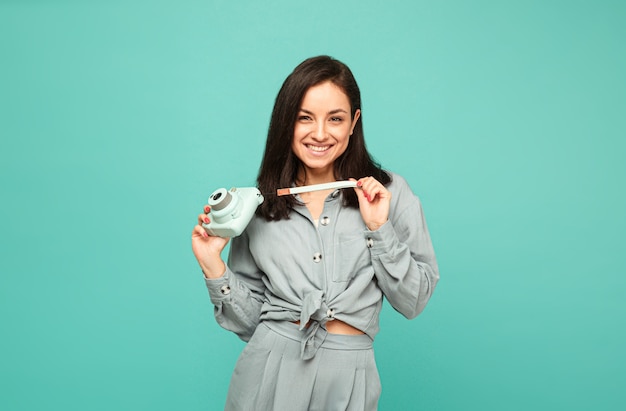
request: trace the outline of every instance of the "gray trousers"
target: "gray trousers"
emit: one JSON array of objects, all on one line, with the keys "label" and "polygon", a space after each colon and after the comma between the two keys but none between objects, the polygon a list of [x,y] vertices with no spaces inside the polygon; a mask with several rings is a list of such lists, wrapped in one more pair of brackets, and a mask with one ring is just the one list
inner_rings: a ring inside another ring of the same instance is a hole
[{"label": "gray trousers", "polygon": [[265,321],[260,324],[239,357],[233,373],[225,407],[227,411],[309,411],[317,410],[324,411],[347,410],[376,411],[381,389],[379,377],[375,362],[371,338],[366,335],[341,335],[329,333],[314,357],[308,360],[301,359],[301,342],[304,332],[299,330],[297,325],[289,322]]}]

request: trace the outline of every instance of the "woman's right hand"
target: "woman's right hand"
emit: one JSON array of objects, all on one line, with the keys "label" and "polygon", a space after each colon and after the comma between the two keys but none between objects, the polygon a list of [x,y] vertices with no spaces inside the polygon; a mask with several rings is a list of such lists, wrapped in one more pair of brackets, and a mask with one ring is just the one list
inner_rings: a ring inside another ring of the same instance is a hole
[{"label": "woman's right hand", "polygon": [[206,205],[203,213],[198,216],[198,223],[194,228],[192,232],[192,250],[205,276],[211,279],[218,278],[224,275],[226,268],[225,264],[221,258],[221,253],[230,239],[209,235],[202,226],[203,223],[209,223],[210,219],[207,214],[210,210],[210,206]]}]

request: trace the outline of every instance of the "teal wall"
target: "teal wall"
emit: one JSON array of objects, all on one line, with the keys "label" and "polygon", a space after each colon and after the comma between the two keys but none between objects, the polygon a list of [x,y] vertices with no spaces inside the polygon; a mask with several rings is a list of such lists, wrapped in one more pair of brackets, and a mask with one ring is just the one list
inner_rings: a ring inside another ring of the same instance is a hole
[{"label": "teal wall", "polygon": [[106,2],[1,0],[0,5],[0,216],[0,410],[220,410],[232,369],[243,343],[216,325],[201,275],[190,250],[190,232],[209,193],[217,187],[253,185],[259,163],[273,100],[285,76],[306,56],[330,54],[350,64],[362,88],[364,127],[370,149],[384,166],[405,176],[422,199],[441,268],[441,283],[423,315],[409,322],[386,305],[376,349],[383,386],[380,410],[619,410],[626,408],[626,306],[625,219],[626,135],[626,3],[617,1],[402,1],[114,1]]}]

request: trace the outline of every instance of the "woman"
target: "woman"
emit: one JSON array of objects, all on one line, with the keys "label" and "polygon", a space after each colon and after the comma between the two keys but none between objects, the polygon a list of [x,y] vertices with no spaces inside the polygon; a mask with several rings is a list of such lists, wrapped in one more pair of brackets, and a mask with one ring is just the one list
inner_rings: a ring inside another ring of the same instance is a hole
[{"label": "woman", "polygon": [[384,295],[394,308],[408,318],[416,317],[425,307],[439,278],[436,261],[419,200],[400,176],[382,170],[367,152],[363,136],[360,92],[351,71],[342,63],[327,56],[319,56],[303,61],[286,79],[276,99],[263,158],[257,181],[261,193],[276,193],[279,188],[317,184],[349,179],[358,181],[356,188],[310,192],[294,196],[278,196],[269,194],[242,235],[233,239],[227,265],[219,256],[229,239],[208,236],[200,224],[210,221],[210,209],[206,205],[192,234],[192,248],[204,274],[218,323],[248,342],[235,367],[226,403],[227,410],[375,410],[380,396],[380,383],[371,344],[379,329],[379,315]]}]

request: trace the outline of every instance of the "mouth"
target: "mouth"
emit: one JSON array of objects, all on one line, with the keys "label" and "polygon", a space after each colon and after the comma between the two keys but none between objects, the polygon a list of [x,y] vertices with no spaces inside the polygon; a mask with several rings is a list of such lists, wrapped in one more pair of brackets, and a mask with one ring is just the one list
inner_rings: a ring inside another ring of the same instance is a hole
[{"label": "mouth", "polygon": [[308,149],[314,152],[321,153],[326,151],[330,149],[331,147],[331,145],[318,146],[319,145],[306,144],[307,149]]}]

